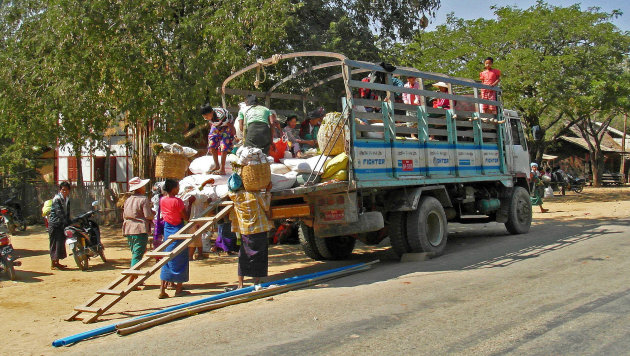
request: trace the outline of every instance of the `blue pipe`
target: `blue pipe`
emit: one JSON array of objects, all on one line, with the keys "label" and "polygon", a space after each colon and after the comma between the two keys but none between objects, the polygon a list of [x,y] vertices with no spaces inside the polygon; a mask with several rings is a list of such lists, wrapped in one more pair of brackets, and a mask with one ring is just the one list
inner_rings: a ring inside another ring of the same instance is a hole
[{"label": "blue pipe", "polygon": [[[185,308],[220,299],[247,293],[254,291],[254,286],[248,287],[218,294],[213,296],[182,304],[144,315],[131,319],[136,320],[155,315]],[[89,331],[58,339],[52,342],[52,346],[56,347],[65,346],[93,337],[117,331],[115,323],[110,325],[94,329]],[[262,283],[263,288],[272,285],[285,285],[297,283],[305,280],[322,276],[344,270],[354,268],[365,265],[365,263],[352,265],[314,273],[298,276],[290,277],[277,281]]]}]

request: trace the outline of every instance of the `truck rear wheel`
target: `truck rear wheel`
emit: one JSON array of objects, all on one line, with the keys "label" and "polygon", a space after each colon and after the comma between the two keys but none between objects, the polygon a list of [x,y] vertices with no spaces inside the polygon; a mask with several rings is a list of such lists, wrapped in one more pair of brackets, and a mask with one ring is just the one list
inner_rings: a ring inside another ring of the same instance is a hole
[{"label": "truck rear wheel", "polygon": [[411,252],[411,248],[410,248],[406,238],[406,212],[390,212],[388,218],[388,227],[389,233],[390,243],[395,254],[400,257],[405,253]]},{"label": "truck rear wheel", "polygon": [[530,197],[526,189],[517,185],[512,192],[508,213],[508,219],[505,225],[507,230],[512,234],[521,234],[526,233],[529,231],[532,219],[532,207]]},{"label": "truck rear wheel", "polygon": [[441,204],[436,198],[429,196],[421,197],[417,210],[407,213],[407,239],[412,252],[428,252],[437,255],[442,254],[446,245],[448,234],[447,221],[445,212]]},{"label": "truck rear wheel", "polygon": [[312,259],[317,260],[323,260],[324,258],[320,253],[316,245],[315,241],[315,237],[313,228],[308,226],[302,222],[299,222],[298,231],[298,237],[303,250],[306,255]]},{"label": "truck rear wheel", "polygon": [[315,244],[320,255],[326,260],[340,260],[348,258],[352,253],[356,242],[355,238],[348,236],[337,236],[333,237],[321,238],[314,237]]}]

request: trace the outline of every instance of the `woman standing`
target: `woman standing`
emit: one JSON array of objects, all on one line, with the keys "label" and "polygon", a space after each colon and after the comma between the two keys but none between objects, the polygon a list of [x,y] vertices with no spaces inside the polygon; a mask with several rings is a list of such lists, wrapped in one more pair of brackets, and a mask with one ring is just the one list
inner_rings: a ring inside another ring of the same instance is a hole
[{"label": "woman standing", "polygon": [[541,178],[541,174],[538,170],[538,164],[533,162],[530,164],[531,170],[530,175],[530,179],[533,185],[533,189],[532,190],[534,195],[531,197],[531,201],[534,206],[538,205],[542,214],[549,210],[543,208],[544,184]]},{"label": "woman standing", "polygon": [[[123,234],[127,239],[128,244],[132,254],[131,265],[132,267],[142,259],[146,251],[148,240],[148,235],[151,229],[150,224],[154,217],[150,201],[146,195],[146,185],[150,179],[142,179],[135,177],[129,181],[129,191],[134,193],[124,202],[123,217],[124,221],[122,226]],[[133,275],[129,277],[129,285],[138,277]]]},{"label": "woman standing", "polygon": [[[181,229],[184,225],[184,221],[189,219],[189,211],[186,210],[184,202],[175,196],[179,193],[179,182],[168,178],[164,183],[164,191],[168,194],[160,200],[160,207],[162,219],[164,220],[164,238],[167,239]],[[184,282],[188,282],[189,278],[189,256],[187,250],[184,250],[162,267],[160,276],[161,284],[159,297],[160,299],[169,297],[166,291],[167,283],[175,283],[175,296],[180,296],[188,293],[182,290]],[[164,251],[168,252],[172,251],[180,245],[183,240],[173,240]]]},{"label": "woman standing", "polygon": [[246,101],[246,107],[239,112],[237,119],[240,131],[244,133],[244,146],[259,148],[267,155],[272,142],[273,134],[271,119],[271,112],[267,107],[256,104],[256,97],[253,95],[249,95]]},{"label": "woman standing", "polygon": [[64,268],[67,266],[59,263],[59,260],[64,259],[67,255],[65,247],[65,238],[64,229],[70,222],[70,201],[69,203],[70,185],[68,182],[62,182],[59,186],[59,193],[54,197],[49,215],[49,242],[51,262],[51,268],[52,270]]}]

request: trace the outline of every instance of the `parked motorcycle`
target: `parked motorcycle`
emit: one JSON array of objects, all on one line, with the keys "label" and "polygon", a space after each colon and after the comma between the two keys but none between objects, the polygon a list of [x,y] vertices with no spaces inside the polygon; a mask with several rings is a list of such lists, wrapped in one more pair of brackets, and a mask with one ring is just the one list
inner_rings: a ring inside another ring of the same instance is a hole
[{"label": "parked motorcycle", "polygon": [[[10,280],[15,280],[16,278],[15,266],[20,266],[22,262],[17,261],[18,257],[15,253],[13,248],[10,242],[10,239],[5,225],[3,220],[0,226],[0,270],[6,272],[8,275]],[[0,216],[0,221],[5,219]]]},{"label": "parked motorcycle", "polygon": [[560,169],[555,169],[551,174],[551,180],[548,184],[556,191],[560,191],[564,196],[567,190],[572,190],[577,193],[581,193],[583,190],[586,183],[585,178],[578,178],[571,175],[567,173]]},{"label": "parked motorcycle", "polygon": [[92,203],[93,209],[73,219],[70,224],[64,230],[66,238],[66,243],[72,252],[75,261],[78,267],[84,271],[88,269],[89,265],[89,258],[99,256],[103,262],[107,262],[104,252],[104,248],[100,240],[100,231],[98,223],[92,217],[97,213],[98,200]]},{"label": "parked motorcycle", "polygon": [[4,222],[7,227],[10,234],[14,234],[16,230],[25,231],[27,227],[26,222],[23,216],[22,211],[21,204],[17,201],[15,197],[12,197],[7,200],[4,203],[0,208],[0,213],[4,218]]}]

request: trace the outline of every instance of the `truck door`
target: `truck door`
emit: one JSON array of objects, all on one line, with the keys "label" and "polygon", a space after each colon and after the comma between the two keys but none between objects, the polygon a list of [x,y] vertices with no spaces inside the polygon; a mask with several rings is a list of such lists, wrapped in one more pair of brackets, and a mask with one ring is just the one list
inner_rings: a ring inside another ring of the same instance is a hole
[{"label": "truck door", "polygon": [[515,112],[506,110],[506,114],[505,117],[507,121],[507,135],[506,146],[507,160],[509,171],[514,174],[518,173],[529,174],[529,156],[527,148],[527,144],[521,120]]}]

